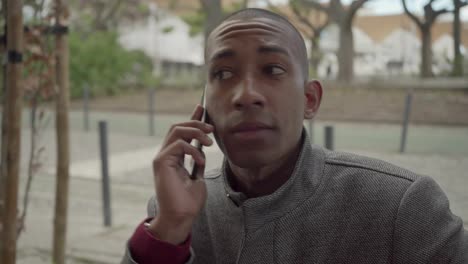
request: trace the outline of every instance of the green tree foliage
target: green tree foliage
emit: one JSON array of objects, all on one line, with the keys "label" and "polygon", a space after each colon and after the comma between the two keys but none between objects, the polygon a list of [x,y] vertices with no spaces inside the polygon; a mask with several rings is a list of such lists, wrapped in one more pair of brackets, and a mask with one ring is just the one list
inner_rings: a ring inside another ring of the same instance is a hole
[{"label": "green tree foliage", "polygon": [[[110,4],[105,0],[94,0],[90,1],[78,0],[71,0],[69,4],[72,15],[69,38],[70,60],[70,91],[72,98],[78,98],[82,96],[82,90],[85,84],[89,85],[92,96],[109,95],[141,88],[154,87],[158,84],[158,80],[152,75],[152,60],[142,52],[125,50],[118,42],[117,25],[144,20],[149,13],[146,2],[142,0],[133,0],[129,1],[117,0]],[[24,7],[32,10],[33,17],[30,17],[26,24],[28,26],[35,24],[44,26],[51,25],[50,21],[44,18],[49,12],[44,0],[24,0]],[[34,65],[30,65],[24,72],[25,79],[24,83],[26,90],[36,87],[42,75],[36,71],[33,75],[32,71]],[[52,36],[44,34],[41,38],[50,44],[53,51]],[[3,29],[4,21],[2,15],[0,21],[0,33],[4,33]],[[34,62],[41,65],[41,69],[45,67],[43,61]],[[3,83],[3,71],[0,75],[0,83]],[[0,0],[0,12],[4,11]],[[34,43],[34,50],[38,49],[38,44]],[[0,100],[4,89],[0,88]],[[31,57],[28,52],[26,58]],[[40,58],[45,56],[42,52]]]},{"label": "green tree foliage", "polygon": [[85,40],[79,33],[72,33],[69,40],[70,56],[70,75],[71,95],[73,99],[81,96],[84,85],[89,85],[92,96],[107,95],[112,95],[122,91],[128,91],[139,88],[152,86],[156,85],[157,80],[152,75],[152,61],[140,51],[127,51],[118,43],[117,34],[112,32],[99,31],[87,36]]},{"label": "green tree foliage", "polygon": [[143,0],[73,0],[69,0],[68,3],[72,14],[71,19],[71,23],[76,31],[92,33],[96,31],[111,31],[116,29],[120,25],[142,21],[144,21],[150,14],[148,5],[149,1]]},{"label": "green tree foliage", "polygon": [[145,21],[149,14],[148,2],[143,0],[117,0],[113,1],[101,0],[72,0],[69,2],[71,15],[71,32],[69,41],[70,55],[70,85],[72,98],[80,97],[84,86],[89,85],[92,96],[112,95],[144,87],[156,86],[157,81],[152,74],[152,60],[140,51],[127,51],[119,44],[117,30],[118,26]]},{"label": "green tree foliage", "polygon": [[200,9],[196,11],[196,12],[181,16],[182,20],[190,26],[189,33],[190,36],[192,37],[199,34],[204,32],[204,26],[206,18],[206,12],[203,11],[205,10]]},{"label": "green tree foliage", "polygon": [[[200,34],[204,32],[206,28],[207,18],[207,11],[202,5],[199,9],[192,13],[189,13],[185,15],[181,16],[182,20],[190,26],[189,34],[193,37],[194,36]],[[228,6],[224,5],[222,12],[222,16],[229,14],[246,7],[247,1],[243,0],[245,1],[239,2],[234,2]],[[171,8],[175,9],[177,8],[177,4],[172,4]],[[171,3],[178,2],[173,0]]]}]

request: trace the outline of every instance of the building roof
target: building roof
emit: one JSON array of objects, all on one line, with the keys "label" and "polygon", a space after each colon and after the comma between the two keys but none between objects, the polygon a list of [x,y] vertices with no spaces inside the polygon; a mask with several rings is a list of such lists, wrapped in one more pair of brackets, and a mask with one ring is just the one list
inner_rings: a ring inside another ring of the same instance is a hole
[{"label": "building roof", "polygon": [[[416,33],[420,39],[420,32],[417,26],[406,14],[397,14],[395,15],[373,16],[368,15],[364,16],[357,16],[354,22],[354,26],[361,28],[364,31],[377,43],[381,42],[392,32],[400,28],[412,32]],[[436,42],[441,37],[445,35],[452,35],[452,21],[443,21],[439,20],[434,23],[432,30],[432,43]],[[465,47],[468,47],[468,22],[462,22],[462,42]]]},{"label": "building roof", "polygon": [[[419,30],[412,20],[406,14],[384,15],[359,15],[359,12],[354,21],[354,26],[359,28],[365,33],[376,43],[381,43],[394,31],[402,28],[407,31],[415,33],[420,39],[420,34]],[[162,8],[170,8],[172,3],[172,12],[177,15],[183,15],[197,11],[200,7],[200,2],[192,0],[191,1],[179,0],[151,0]],[[452,34],[452,21],[447,21],[437,20],[432,29],[432,40],[434,44],[442,36]],[[287,16],[296,27],[308,37],[312,34],[309,28],[300,22],[288,5],[277,5],[276,7],[283,15]],[[326,21],[326,14],[314,10],[308,13],[309,21],[316,26],[321,25]],[[461,40],[464,46],[468,48],[468,21],[463,21],[462,26]],[[221,0],[223,6],[226,7],[242,3],[244,0]]]},{"label": "building roof", "polygon": [[[195,12],[201,8],[200,1],[198,0],[150,0],[150,1],[155,3],[160,7],[162,8],[171,10],[174,14],[179,15],[184,15]],[[234,4],[239,4],[243,2],[242,0],[221,0],[223,7],[231,6]]]},{"label": "building roof", "polygon": [[[354,20],[354,26],[359,28],[365,33],[376,43],[380,43],[386,39],[392,32],[402,28],[407,31],[412,32],[420,38],[420,33],[416,24],[404,13],[392,15],[359,15],[359,12]],[[443,21],[439,19],[434,24],[432,30],[432,40],[434,44],[440,37],[446,35],[452,35],[452,21]],[[310,35],[310,30],[302,23],[299,20],[288,5],[275,6],[281,14],[289,18],[292,23],[306,35]],[[316,26],[323,24],[326,20],[326,16],[323,12],[313,11],[308,14],[309,21]],[[462,21],[462,34],[461,32],[462,44],[466,47],[468,47],[468,21]]]}]

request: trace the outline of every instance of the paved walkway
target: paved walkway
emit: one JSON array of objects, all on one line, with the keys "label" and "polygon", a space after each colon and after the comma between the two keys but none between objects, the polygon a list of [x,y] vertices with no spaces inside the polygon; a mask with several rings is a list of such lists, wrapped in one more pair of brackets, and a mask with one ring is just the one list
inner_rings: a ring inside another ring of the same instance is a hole
[{"label": "paved walkway", "polygon": [[[71,153],[72,157],[71,172],[67,250],[68,263],[118,263],[123,253],[126,241],[132,233],[135,226],[146,216],[146,200],[153,194],[153,185],[151,173],[151,161],[161,143],[161,136],[151,137],[144,136],[144,116],[102,114],[103,118],[110,120],[112,129],[109,139],[111,185],[113,222],[110,228],[103,227],[98,139],[96,131],[83,132],[75,115],[72,125],[73,131],[71,135]],[[401,155],[396,153],[397,147],[385,142],[394,142],[388,139],[388,135],[398,140],[398,136],[391,135],[389,131],[399,131],[397,126],[374,126],[370,133],[358,132],[369,130],[370,125],[360,124],[335,124],[339,130],[336,145],[339,150],[350,151],[382,159],[435,178],[446,192],[451,202],[452,211],[463,218],[468,227],[468,153],[451,143],[452,137],[458,138],[457,145],[468,144],[468,128],[414,128],[421,138],[437,138],[440,131],[447,131],[439,139],[446,139],[445,144],[431,141],[421,142],[415,141],[410,149],[412,153]],[[53,130],[47,130],[41,137],[41,144],[45,146],[43,170],[34,178],[25,232],[21,234],[19,242],[18,263],[30,264],[51,263],[50,256],[52,240],[55,181],[54,173],[55,147]],[[214,167],[221,162],[222,158],[217,147],[207,149],[208,168]],[[29,148],[29,131],[25,129],[23,135],[22,153],[25,158]],[[375,146],[360,137],[367,133],[369,142],[376,142]],[[446,146],[439,151],[426,152],[442,145]],[[343,142],[353,141],[352,135],[361,135],[352,144]],[[23,158],[22,167],[24,172],[28,161]],[[162,130],[172,122],[167,116],[168,123],[158,129]],[[25,180],[23,176],[21,185],[23,191]],[[320,128],[325,124],[316,124],[316,129]],[[383,147],[379,142],[389,145]],[[173,120],[184,120],[180,117]]]}]

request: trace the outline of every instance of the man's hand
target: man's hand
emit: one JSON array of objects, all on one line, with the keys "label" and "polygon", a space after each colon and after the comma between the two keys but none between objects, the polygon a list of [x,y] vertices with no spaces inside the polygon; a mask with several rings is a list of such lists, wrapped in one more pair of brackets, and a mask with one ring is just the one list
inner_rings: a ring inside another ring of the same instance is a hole
[{"label": "man's hand", "polygon": [[[168,242],[175,245],[182,243],[188,236],[191,231],[193,221],[196,217],[205,203],[206,197],[206,187],[203,179],[205,164],[205,158],[203,154],[189,143],[194,139],[198,140],[203,146],[209,146],[213,144],[212,140],[207,134],[213,132],[213,126],[199,121],[203,113],[203,108],[198,104],[193,113],[190,121],[173,125],[169,131],[159,152],[153,162],[153,169],[158,209],[157,215],[150,223],[149,229],[157,238]],[[190,173],[184,167],[184,155],[190,155],[199,167],[197,178],[194,180],[190,180]]]}]

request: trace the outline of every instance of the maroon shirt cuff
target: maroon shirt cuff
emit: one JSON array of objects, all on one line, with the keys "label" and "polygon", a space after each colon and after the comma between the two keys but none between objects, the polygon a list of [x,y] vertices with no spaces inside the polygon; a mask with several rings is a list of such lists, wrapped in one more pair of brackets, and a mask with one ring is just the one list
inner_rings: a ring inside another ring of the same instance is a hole
[{"label": "maroon shirt cuff", "polygon": [[129,244],[130,253],[133,260],[140,264],[153,264],[157,263],[176,264],[181,264],[186,262],[190,256],[191,235],[181,245],[174,245],[158,239],[151,234],[143,224],[151,219],[147,219],[139,225],[130,239]]}]

